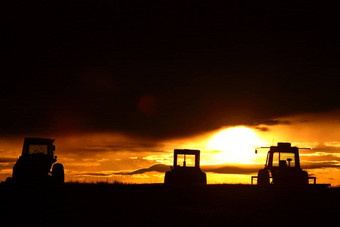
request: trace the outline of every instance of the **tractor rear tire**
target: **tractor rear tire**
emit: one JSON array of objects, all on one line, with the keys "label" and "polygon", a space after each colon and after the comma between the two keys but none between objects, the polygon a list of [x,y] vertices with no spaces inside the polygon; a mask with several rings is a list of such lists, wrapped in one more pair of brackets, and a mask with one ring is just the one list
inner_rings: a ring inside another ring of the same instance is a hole
[{"label": "tractor rear tire", "polygon": [[202,180],[201,183],[202,185],[206,185],[207,184],[207,180],[206,173],[202,172],[202,178],[201,176]]},{"label": "tractor rear tire", "polygon": [[262,186],[265,185],[269,185],[270,183],[270,178],[268,170],[264,169],[260,169],[262,170],[259,170],[258,175],[257,184]]},{"label": "tractor rear tire", "polygon": [[308,185],[309,183],[308,173],[306,171],[302,171],[302,182],[300,182],[304,185]]},{"label": "tractor rear tire", "polygon": [[64,168],[62,164],[61,163],[57,163],[53,165],[52,172],[52,181],[55,183],[60,183],[60,184],[64,183]]},{"label": "tractor rear tire", "polygon": [[173,184],[173,175],[171,171],[168,171],[165,173],[164,184],[169,185],[169,184]]},{"label": "tractor rear tire", "polygon": [[11,177],[7,177],[5,183],[8,184],[12,184],[13,182],[13,178]]}]

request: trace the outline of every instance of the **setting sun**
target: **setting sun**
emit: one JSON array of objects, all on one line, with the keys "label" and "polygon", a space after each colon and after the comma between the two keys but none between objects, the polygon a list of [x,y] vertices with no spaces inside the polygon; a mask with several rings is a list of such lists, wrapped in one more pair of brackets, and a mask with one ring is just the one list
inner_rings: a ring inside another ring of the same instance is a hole
[{"label": "setting sun", "polygon": [[240,127],[235,127],[226,129],[219,132],[210,139],[207,145],[208,150],[219,152],[215,154],[215,159],[222,163],[224,162],[241,163],[252,163],[254,158],[254,148],[261,145],[265,143],[264,140],[260,139],[254,130],[243,126],[238,126]]}]

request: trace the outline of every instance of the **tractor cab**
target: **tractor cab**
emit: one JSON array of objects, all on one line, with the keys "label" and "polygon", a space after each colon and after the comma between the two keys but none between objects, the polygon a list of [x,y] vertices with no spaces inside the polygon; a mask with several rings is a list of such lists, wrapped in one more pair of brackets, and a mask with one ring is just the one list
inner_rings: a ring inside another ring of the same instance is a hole
[{"label": "tractor cab", "polygon": [[269,151],[267,155],[267,159],[265,167],[270,168],[300,168],[299,151],[297,147],[291,147],[291,143],[278,143],[278,146],[271,146]]},{"label": "tractor cab", "polygon": [[200,151],[198,150],[192,150],[186,149],[182,150],[178,149],[175,149],[174,152],[174,157],[173,168],[200,168]]},{"label": "tractor cab", "polygon": [[195,184],[206,184],[206,174],[200,170],[200,150],[180,149],[174,149],[174,158],[173,165],[170,171],[167,171],[165,175],[165,184],[178,184],[182,185]]},{"label": "tractor cab", "polygon": [[36,138],[25,138],[22,152],[22,156],[35,155],[43,155],[48,157],[55,161],[56,161],[56,157],[54,157],[55,146],[54,143],[54,139]]}]

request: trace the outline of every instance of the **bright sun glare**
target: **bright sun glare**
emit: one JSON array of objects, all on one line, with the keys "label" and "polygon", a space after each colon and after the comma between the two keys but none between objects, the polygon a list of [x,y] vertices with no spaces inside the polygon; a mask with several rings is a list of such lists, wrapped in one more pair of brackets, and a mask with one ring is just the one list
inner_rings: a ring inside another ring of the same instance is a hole
[{"label": "bright sun glare", "polygon": [[219,132],[210,139],[207,145],[208,150],[213,151],[218,151],[218,153],[214,154],[214,158],[217,162],[222,163],[253,163],[254,158],[255,156],[254,151],[255,147],[262,146],[265,142],[261,139],[259,137],[254,130],[243,126],[239,126],[237,127],[229,128]]}]

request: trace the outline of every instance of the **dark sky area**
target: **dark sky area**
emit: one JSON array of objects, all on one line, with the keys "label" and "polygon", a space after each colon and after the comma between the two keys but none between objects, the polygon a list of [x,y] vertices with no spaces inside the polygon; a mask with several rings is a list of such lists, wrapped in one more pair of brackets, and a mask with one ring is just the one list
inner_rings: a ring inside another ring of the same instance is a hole
[{"label": "dark sky area", "polygon": [[338,7],[319,1],[173,1],[169,0],[149,1],[111,1],[11,1],[2,5],[3,19],[1,50],[2,58],[0,101],[0,135],[21,135],[39,133],[67,133],[116,131],[157,138],[167,138],[195,134],[223,126],[239,124],[255,125],[261,123],[273,123],[275,118],[296,113],[334,110],[340,108],[339,95],[339,18]]}]

